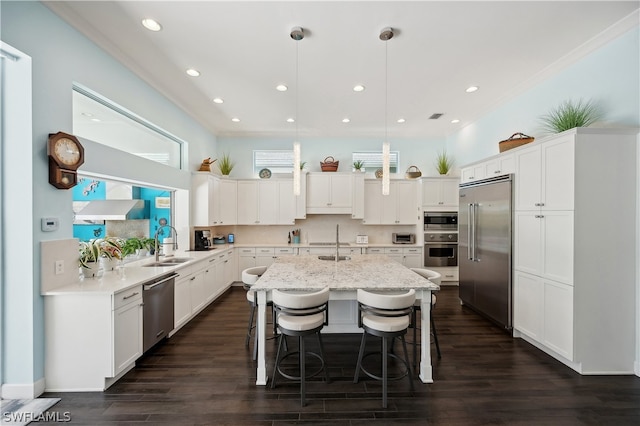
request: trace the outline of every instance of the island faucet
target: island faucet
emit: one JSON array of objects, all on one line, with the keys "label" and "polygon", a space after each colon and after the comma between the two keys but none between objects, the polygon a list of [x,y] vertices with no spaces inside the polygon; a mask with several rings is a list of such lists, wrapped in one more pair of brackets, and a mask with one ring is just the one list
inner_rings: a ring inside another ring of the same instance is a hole
[{"label": "island faucet", "polygon": [[[157,230],[155,234],[154,241],[155,257],[155,261],[158,262],[159,260],[159,240],[158,242],[160,232],[163,228],[167,227],[173,230],[175,235],[175,239],[173,245],[174,250],[178,249],[177,240],[177,231],[173,226],[169,225],[161,225]],[[169,236],[171,236],[171,231],[169,231]]]}]

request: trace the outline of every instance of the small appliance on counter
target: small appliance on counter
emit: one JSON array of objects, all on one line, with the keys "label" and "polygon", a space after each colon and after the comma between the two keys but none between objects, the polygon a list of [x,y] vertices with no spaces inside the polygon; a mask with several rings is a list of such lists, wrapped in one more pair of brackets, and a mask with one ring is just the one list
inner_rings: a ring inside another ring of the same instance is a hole
[{"label": "small appliance on counter", "polygon": [[393,233],[392,236],[392,243],[395,244],[415,244],[416,242],[416,235],[412,233]]},{"label": "small appliance on counter", "polygon": [[195,251],[205,251],[209,250],[212,244],[211,239],[211,235],[210,231],[206,230],[196,230],[194,234],[195,235],[194,242],[194,247]]},{"label": "small appliance on counter", "polygon": [[227,240],[229,244],[233,244],[235,242],[235,238],[234,234],[230,233],[232,234],[228,234],[228,236]]},{"label": "small appliance on counter", "polygon": [[357,235],[356,238],[356,244],[368,244],[368,236],[366,235]]},{"label": "small appliance on counter", "polygon": [[224,236],[220,235],[215,235],[213,238],[213,244],[216,245],[225,244],[226,242],[226,240]]}]

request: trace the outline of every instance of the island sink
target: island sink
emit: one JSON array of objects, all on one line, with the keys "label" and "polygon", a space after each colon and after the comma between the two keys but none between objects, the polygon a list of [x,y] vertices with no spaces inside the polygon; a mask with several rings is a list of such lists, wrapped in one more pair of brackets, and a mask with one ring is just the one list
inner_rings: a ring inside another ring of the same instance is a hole
[{"label": "island sink", "polygon": [[[317,257],[320,260],[325,260],[334,261],[336,260],[336,256],[334,255],[321,255]],[[344,256],[340,255],[342,256],[338,256],[338,261],[348,260],[352,260],[350,256]]]}]

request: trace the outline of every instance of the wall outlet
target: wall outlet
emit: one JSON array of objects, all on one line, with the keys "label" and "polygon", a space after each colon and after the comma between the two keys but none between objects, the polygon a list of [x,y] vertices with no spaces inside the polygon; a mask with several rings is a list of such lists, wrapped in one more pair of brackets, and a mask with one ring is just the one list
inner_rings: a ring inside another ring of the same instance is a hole
[{"label": "wall outlet", "polygon": [[55,273],[56,275],[60,275],[64,273],[64,260],[58,260],[56,261],[55,262]]}]

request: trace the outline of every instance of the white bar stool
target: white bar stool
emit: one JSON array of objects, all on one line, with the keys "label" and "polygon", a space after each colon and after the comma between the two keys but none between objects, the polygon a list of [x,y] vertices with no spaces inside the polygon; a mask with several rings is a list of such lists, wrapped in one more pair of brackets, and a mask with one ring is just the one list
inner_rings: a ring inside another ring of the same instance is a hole
[{"label": "white bar stool", "polygon": [[[415,300],[415,291],[412,289],[403,294],[373,293],[358,288],[357,295],[359,310],[359,326],[364,330],[361,342],[355,374],[354,383],[358,383],[361,369],[368,377],[383,381],[382,392],[382,402],[383,408],[387,408],[387,389],[389,380],[399,380],[406,376],[409,377],[411,390],[414,390],[410,364],[407,353],[406,342],[404,337],[409,326]],[[381,337],[382,343],[382,376],[377,376],[367,371],[362,365],[363,359],[378,352],[364,354],[367,335],[371,335]],[[404,374],[389,379],[387,371],[388,357],[392,357],[403,362],[406,368]],[[404,354],[404,360],[389,351],[395,337],[401,338]]]},{"label": "white bar stool", "polygon": [[[267,267],[262,266],[260,267],[256,267],[248,268],[242,271],[242,276],[243,288],[247,291],[246,296],[250,306],[250,313],[245,342],[245,346],[248,347],[252,332],[255,327],[254,322],[255,313],[257,306],[256,294],[251,288],[252,285],[256,283],[259,278],[266,271]],[[253,360],[257,360],[257,333],[255,333],[254,340]],[[267,306],[272,306],[269,294],[267,296]]]},{"label": "white bar stool", "polygon": [[[306,393],[305,380],[324,371],[326,383],[330,381],[326,367],[322,340],[320,331],[328,322],[328,313],[329,287],[311,293],[289,292],[272,290],[272,298],[275,316],[274,321],[280,334],[274,370],[271,384],[271,388],[275,387],[277,373],[286,378],[300,381],[301,406],[306,406],[305,397]],[[281,362],[286,358],[295,354],[299,355],[299,376],[290,375],[283,372],[281,368]],[[291,352],[281,357],[281,352],[286,336],[293,336],[298,337],[299,347],[297,352]],[[304,337],[313,334],[317,334],[321,354],[305,351]],[[307,376],[305,358],[307,354],[315,357],[320,360],[322,366],[316,371]]]}]

